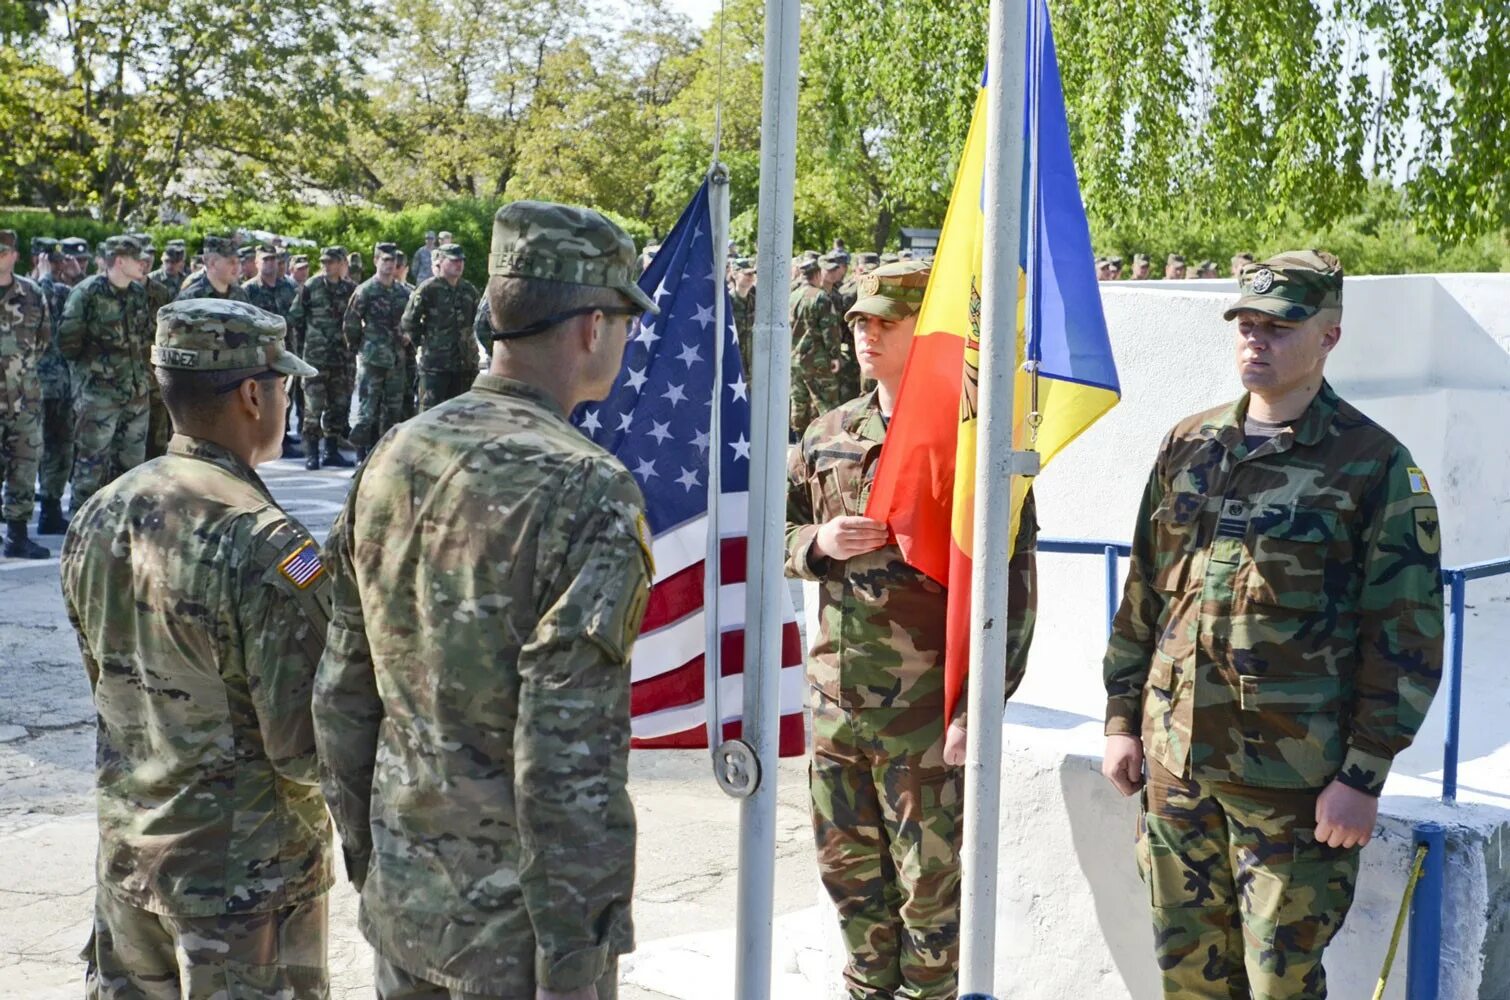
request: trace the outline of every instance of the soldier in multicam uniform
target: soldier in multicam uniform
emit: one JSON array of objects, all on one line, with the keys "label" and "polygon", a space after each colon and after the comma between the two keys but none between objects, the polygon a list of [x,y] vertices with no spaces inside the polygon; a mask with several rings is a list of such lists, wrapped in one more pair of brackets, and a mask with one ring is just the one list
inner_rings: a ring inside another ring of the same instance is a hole
[{"label": "soldier in multicam uniform", "polygon": [[359,462],[386,431],[401,420],[406,381],[405,352],[407,341],[399,327],[410,294],[409,289],[395,280],[397,245],[379,242],[374,249],[375,275],[355,288],[343,318],[343,331],[348,345],[359,354],[358,385],[358,418],[350,438],[357,447]]},{"label": "soldier in multicam uniform", "polygon": [[102,485],[144,461],[149,420],[148,356],[151,343],[150,305],[143,281],[146,271],[141,244],[131,236],[117,236],[105,242],[105,273],[89,276],[70,292],[58,330],[60,353],[69,361],[73,379],[75,456],[71,476],[71,509],[76,512]]},{"label": "soldier in multicam uniform", "polygon": [[798,262],[803,283],[792,292],[788,302],[793,352],[791,375],[791,399],[790,430],[793,440],[799,439],[812,420],[838,406],[844,400],[839,395],[839,377],[842,361],[840,346],[844,334],[841,319],[833,310],[833,302],[820,286],[818,278],[819,264],[816,258]]},{"label": "soldier in multicam uniform", "polygon": [[438,274],[420,285],[410,298],[401,322],[401,329],[418,351],[418,410],[423,411],[467,391],[478,373],[477,350],[472,329],[480,298],[477,288],[464,278],[465,252],[459,244],[446,244],[435,249]]},{"label": "soldier in multicam uniform", "polygon": [[37,283],[14,272],[19,258],[18,236],[14,230],[0,230],[0,493],[0,511],[8,531],[2,553],[7,558],[46,559],[50,551],[29,539],[29,521],[33,512],[37,471],[41,448],[42,396],[37,371],[49,340],[52,326],[47,295]]},{"label": "soldier in multicam uniform", "polygon": [[[249,302],[288,321],[299,290],[294,281],[282,273],[284,253],[276,246],[263,245],[253,249],[258,273],[241,286]],[[306,453],[287,435],[292,427],[292,416],[295,405],[303,406],[298,385],[288,395],[290,409],[286,427],[282,458],[302,458]],[[292,327],[289,323],[286,347],[291,350],[297,349]]]},{"label": "soldier in multicam uniform", "polygon": [[[940,1000],[957,996],[960,862],[965,716],[963,701],[946,733],[943,662],[947,595],[943,587],[906,563],[884,524],[863,516],[930,271],[925,262],[904,262],[877,269],[861,283],[860,298],[848,315],[864,376],[877,379],[877,388],[816,419],[789,455],[786,532],[786,575],[820,583],[819,634],[811,644],[808,663],[814,737],[810,782],[820,878],[837,908],[849,961],[843,975],[848,997],[858,1000],[899,997]],[[1007,693],[1015,691],[1024,671],[1036,611],[1035,576],[1036,517],[1029,493],[1009,570],[1014,576],[1008,618]]]},{"label": "soldier in multicam uniform", "polygon": [[595,212],[561,205],[516,201],[495,215],[488,292],[496,333],[490,370],[467,392],[408,421],[378,445],[357,475],[326,547],[334,588],[330,643],[315,686],[314,713],[326,794],[361,901],[360,926],[375,949],[378,998],[536,998],[540,1000],[613,1000],[618,958],[633,948],[631,904],[635,841],[633,810],[626,788],[630,719],[630,655],[647,602],[653,562],[640,489],[621,464],[574,429],[567,416],[579,402],[602,399],[612,388],[634,317],[659,309],[637,286],[634,244],[618,227]]},{"label": "soldier in multicam uniform", "polygon": [[1143,792],[1137,852],[1149,891],[1165,997],[1323,998],[1327,995],[1322,955],[1349,911],[1359,869],[1359,851],[1372,835],[1380,792],[1394,757],[1411,743],[1436,690],[1444,652],[1439,518],[1425,475],[1395,438],[1338,396],[1324,379],[1324,363],[1341,336],[1343,270],[1334,255],[1292,250],[1244,270],[1240,297],[1224,315],[1236,321],[1236,362],[1247,393],[1235,403],[1181,420],[1162,442],[1138,515],[1126,588],[1105,659],[1107,749],[1103,771],[1124,795]]},{"label": "soldier in multicam uniform", "polygon": [[348,468],[353,464],[339,450],[340,439],[348,434],[348,420],[355,379],[355,360],[343,332],[344,317],[356,284],[346,277],[348,256],[343,246],[326,247],[321,254],[322,272],[309,280],[300,291],[291,310],[290,326],[297,353],[319,369],[319,374],[304,380],[304,407],[301,413],[300,438],[305,446],[305,468],[313,470],[321,467]]},{"label": "soldier in multicam uniform", "polygon": [[100,491],[78,511],[64,544],[60,568],[67,611],[78,636],[97,715],[99,844],[93,935],[85,951],[89,998],[327,997],[326,894],[332,882],[329,822],[320,795],[309,701],[329,619],[329,585],[310,534],[279,507],[253,468],[278,454],[284,414],[284,377],[314,374],[312,368],[282,350],[284,321],[240,302],[189,300],[162,309],[152,358],[176,427],[168,455],[139,466]]},{"label": "soldier in multicam uniform", "polygon": [[234,246],[228,237],[205,236],[202,251],[203,269],[194,273],[185,280],[175,301],[202,298],[213,298],[247,301],[246,294],[239,281],[240,266]]},{"label": "soldier in multicam uniform", "polygon": [[42,395],[42,450],[38,473],[38,535],[63,534],[68,524],[61,505],[74,460],[74,419],[70,367],[58,348],[57,334],[68,296],[84,275],[81,258],[87,258],[87,244],[81,238],[71,237],[59,241],[56,253],[49,255],[50,275],[39,282],[48,300],[51,322],[51,334],[38,369]]},{"label": "soldier in multicam uniform", "polygon": [[754,331],[757,303],[757,270],[754,260],[747,258],[737,258],[732,263],[731,306],[738,339],[739,352],[744,366],[744,376],[748,383],[752,372]]},{"label": "soldier in multicam uniform", "polygon": [[164,249],[161,267],[149,273],[149,277],[167,286],[175,299],[181,291],[186,278],[185,261],[187,251],[185,242],[177,239],[166,242]]}]

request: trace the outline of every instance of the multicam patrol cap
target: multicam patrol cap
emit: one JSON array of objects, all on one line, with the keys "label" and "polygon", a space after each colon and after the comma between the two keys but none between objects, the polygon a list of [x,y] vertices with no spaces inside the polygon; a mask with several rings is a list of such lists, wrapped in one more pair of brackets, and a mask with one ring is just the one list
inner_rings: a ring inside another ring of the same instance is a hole
[{"label": "multicam patrol cap", "polygon": [[282,349],[287,327],[284,319],[244,301],[208,298],[176,301],[162,307],[158,313],[155,343],[151,351],[151,361],[157,367],[208,372],[264,368],[286,375],[309,377],[317,375],[317,370],[295,355]]},{"label": "multicam patrol cap", "polygon": [[1240,296],[1224,313],[1224,318],[1230,322],[1239,311],[1254,310],[1286,321],[1303,321],[1324,308],[1340,308],[1342,304],[1343,268],[1337,257],[1330,253],[1315,249],[1283,252],[1260,262],[1247,265],[1238,277]]},{"label": "multicam patrol cap", "polygon": [[597,212],[574,206],[534,201],[516,201],[499,209],[495,215],[488,265],[489,276],[530,277],[615,290],[646,311],[659,316],[660,308],[634,281],[639,269],[633,241],[619,226]]},{"label": "multicam patrol cap", "polygon": [[931,272],[931,265],[924,261],[901,261],[896,263],[884,265],[860,277],[857,283],[857,300],[844,316],[846,324],[860,314],[871,315],[890,320],[899,320],[915,314],[920,310]]}]

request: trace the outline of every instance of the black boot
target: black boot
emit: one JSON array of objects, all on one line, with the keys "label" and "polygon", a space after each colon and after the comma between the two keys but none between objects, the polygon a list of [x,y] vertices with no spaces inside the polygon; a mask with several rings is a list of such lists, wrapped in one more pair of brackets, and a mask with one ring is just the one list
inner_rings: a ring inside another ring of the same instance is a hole
[{"label": "black boot", "polygon": [[305,458],[305,468],[311,471],[315,471],[321,468],[321,461],[319,448],[311,446]]},{"label": "black boot", "polygon": [[61,500],[45,498],[39,498],[40,515],[38,520],[37,535],[60,535],[65,533],[68,525],[68,521],[63,514]]},{"label": "black boot", "polygon": [[30,540],[28,536],[28,529],[26,520],[7,521],[7,539],[3,548],[3,556],[10,558],[33,559],[44,559],[50,557],[50,551]]},{"label": "black boot", "polygon": [[285,435],[283,439],[282,452],[281,457],[285,459],[304,457],[304,450],[290,437]]},{"label": "black boot", "polygon": [[331,437],[323,438],[322,447],[323,451],[321,459],[323,465],[332,468],[351,468],[354,464],[340,453],[337,439]]}]

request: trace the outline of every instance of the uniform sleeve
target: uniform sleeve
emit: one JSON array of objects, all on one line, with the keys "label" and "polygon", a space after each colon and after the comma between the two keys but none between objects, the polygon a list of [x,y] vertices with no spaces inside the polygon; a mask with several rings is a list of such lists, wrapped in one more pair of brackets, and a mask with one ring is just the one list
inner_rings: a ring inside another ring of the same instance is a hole
[{"label": "uniform sleeve", "polygon": [[307,307],[307,282],[296,294],[291,304],[288,319],[288,324],[293,351],[297,354],[303,354],[306,331]]},{"label": "uniform sleeve", "polygon": [[323,558],[331,585],[331,615],[326,647],[316,674],[313,702],[314,729],[320,757],[322,791],[340,836],[349,877],[359,892],[366,876],[372,849],[370,825],[370,795],[380,726],[384,713],[376,685],[360,599],[353,568],[352,523],[361,480],[360,469],[327,540]]},{"label": "uniform sleeve", "polygon": [[1130,563],[1122,602],[1115,617],[1103,665],[1103,677],[1107,695],[1105,735],[1140,736],[1142,696],[1158,635],[1158,625],[1164,610],[1163,599],[1152,583],[1156,566],[1154,547],[1154,524],[1152,516],[1162,499],[1161,471],[1156,467],[1148,480],[1137,517],[1131,549]]},{"label": "uniform sleeve", "polygon": [[1363,581],[1359,607],[1361,621],[1354,695],[1349,722],[1349,744],[1337,781],[1378,797],[1395,756],[1411,744],[1429,708],[1442,676],[1444,621],[1438,512],[1423,472],[1415,468],[1408,453],[1401,447],[1392,457],[1377,490],[1360,512],[1366,515],[1363,537]]},{"label": "uniform sleeve", "polygon": [[417,293],[409,296],[400,321],[400,329],[403,335],[409,337],[413,345],[417,347],[421,345],[424,334],[425,318],[424,293]]},{"label": "uniform sleeve", "polygon": [[342,324],[343,334],[349,347],[354,350],[359,349],[363,338],[364,298],[359,288],[350,298],[347,305]]},{"label": "uniform sleeve", "polygon": [[828,558],[814,553],[813,548],[820,525],[815,522],[815,515],[811,498],[810,473],[806,459],[805,440],[789,450],[788,463],[788,482],[785,539],[786,558],[785,576],[806,580],[819,580],[825,577],[830,562]]},{"label": "uniform sleeve", "polygon": [[255,543],[256,554],[235,595],[234,612],[244,643],[244,668],[266,755],[276,771],[287,780],[314,787],[319,779],[311,706],[316,669],[325,646],[329,612],[329,580],[319,562],[316,543],[284,521]]},{"label": "uniform sleeve", "polygon": [[557,523],[543,529],[538,554],[540,579],[551,581],[539,596],[540,617],[519,655],[519,715],[514,734],[516,811],[520,843],[519,881],[536,938],[536,980],[542,988],[564,991],[590,986],[603,975],[610,957],[632,945],[630,907],[636,828],[626,786],[630,722],[630,654],[645,612],[651,574],[639,490],[622,471],[600,492],[560,506]]},{"label": "uniform sleeve", "polygon": [[82,356],[89,298],[85,282],[81,282],[70,291],[64,306],[63,315],[58,325],[58,346],[61,354],[68,360],[79,360]]}]

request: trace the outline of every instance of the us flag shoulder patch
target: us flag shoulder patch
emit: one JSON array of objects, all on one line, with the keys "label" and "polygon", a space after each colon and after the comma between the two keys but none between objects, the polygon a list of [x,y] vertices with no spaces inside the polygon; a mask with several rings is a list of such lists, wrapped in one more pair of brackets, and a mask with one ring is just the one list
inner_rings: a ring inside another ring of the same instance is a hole
[{"label": "us flag shoulder patch", "polygon": [[323,572],[323,565],[320,559],[318,549],[313,541],[308,541],[280,563],[279,571],[291,582],[301,590],[312,584]]}]

